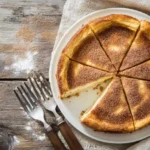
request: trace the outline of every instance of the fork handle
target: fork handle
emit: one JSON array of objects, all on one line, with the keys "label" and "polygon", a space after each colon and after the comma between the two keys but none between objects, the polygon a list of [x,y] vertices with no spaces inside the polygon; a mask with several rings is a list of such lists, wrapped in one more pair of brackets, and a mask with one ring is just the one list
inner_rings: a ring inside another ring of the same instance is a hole
[{"label": "fork handle", "polygon": [[57,134],[57,133],[52,130],[50,131],[48,131],[46,132],[48,137],[50,140],[55,149],[56,150],[67,150],[63,143],[62,142],[59,138]]},{"label": "fork handle", "polygon": [[83,150],[82,146],[81,145],[71,129],[68,124],[64,121],[63,123],[62,121],[62,123],[58,125],[61,132],[63,136],[71,150]]}]

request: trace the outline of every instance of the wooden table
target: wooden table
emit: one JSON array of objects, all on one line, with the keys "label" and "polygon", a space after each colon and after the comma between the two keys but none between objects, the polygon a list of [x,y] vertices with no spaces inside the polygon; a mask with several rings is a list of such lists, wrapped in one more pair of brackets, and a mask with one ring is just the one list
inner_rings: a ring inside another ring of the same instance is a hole
[{"label": "wooden table", "polygon": [[47,78],[48,76],[50,57],[61,18],[62,10],[65,0],[4,0],[0,0],[0,88],[1,86],[0,95],[0,128],[3,127],[10,129],[20,142],[16,150],[53,150],[51,144],[44,134],[42,125],[29,118],[23,110],[20,105],[13,92],[13,89],[24,81],[26,80],[28,72],[29,72],[33,69],[36,70],[40,70]]},{"label": "wooden table", "polygon": [[[9,130],[17,137],[19,143],[15,150],[54,150],[50,142],[45,135],[44,132],[43,126],[30,118],[23,110],[13,92],[13,89],[24,81],[26,81],[27,75],[32,69],[39,70],[48,78],[49,65],[51,52],[52,52],[54,43],[60,22],[63,6],[66,0],[0,0],[0,88],[1,86],[0,95],[0,129],[5,128]],[[84,146],[85,149],[93,150],[100,149],[100,148],[105,149],[105,146],[100,143],[90,139],[86,137],[77,131],[75,133],[80,141]],[[48,123],[51,119],[50,115],[46,116]],[[123,150],[121,144],[119,149]],[[126,145],[127,148],[129,145]]]}]

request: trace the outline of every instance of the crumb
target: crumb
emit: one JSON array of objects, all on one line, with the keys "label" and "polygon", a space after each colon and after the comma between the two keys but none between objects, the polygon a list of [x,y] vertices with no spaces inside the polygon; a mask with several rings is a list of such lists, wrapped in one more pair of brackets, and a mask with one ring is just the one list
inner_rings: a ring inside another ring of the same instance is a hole
[{"label": "crumb", "polygon": [[83,114],[87,111],[81,111],[80,116],[85,115]]},{"label": "crumb", "polygon": [[77,94],[73,95],[78,97],[79,95],[79,93],[75,93]]},{"label": "crumb", "polygon": [[29,126],[27,126],[24,128],[28,131],[31,131],[33,129]]},{"label": "crumb", "polygon": [[101,85],[100,87],[100,91],[103,91],[104,89]]},{"label": "crumb", "polygon": [[68,99],[72,96],[68,96],[66,98]]},{"label": "crumb", "polygon": [[77,94],[71,95],[66,97],[66,99],[68,99],[73,96],[77,96],[78,98],[79,94],[80,93],[75,93]]}]

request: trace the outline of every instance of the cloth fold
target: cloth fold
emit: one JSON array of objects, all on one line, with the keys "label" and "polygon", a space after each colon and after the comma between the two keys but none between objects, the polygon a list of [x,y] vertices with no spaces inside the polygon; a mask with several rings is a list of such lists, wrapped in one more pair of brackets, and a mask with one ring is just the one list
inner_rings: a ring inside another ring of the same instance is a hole
[{"label": "cloth fold", "polygon": [[[120,7],[130,8],[134,9],[139,10],[148,14],[150,14],[150,1],[148,0],[67,0],[64,6],[63,13],[60,25],[56,39],[54,47],[54,49],[62,37],[65,32],[78,20],[84,16],[95,11],[107,8],[111,8]],[[131,150],[150,150],[150,138],[148,138],[142,141],[135,144],[136,143],[128,144],[123,144],[119,145],[115,144],[108,144],[100,142],[95,141],[91,139],[90,139],[77,131],[77,130],[73,128],[74,131],[76,135],[80,141],[85,150]]]}]

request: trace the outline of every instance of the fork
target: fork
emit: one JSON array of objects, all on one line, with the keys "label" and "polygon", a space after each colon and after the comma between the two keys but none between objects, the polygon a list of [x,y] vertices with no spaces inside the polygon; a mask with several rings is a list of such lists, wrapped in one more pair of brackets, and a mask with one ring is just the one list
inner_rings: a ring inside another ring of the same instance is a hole
[{"label": "fork", "polygon": [[45,120],[44,117],[44,112],[40,105],[37,102],[36,96],[34,94],[29,87],[28,84],[24,83],[24,85],[20,85],[22,86],[16,88],[14,91],[16,96],[20,102],[22,106],[29,116],[34,119],[42,122],[46,131],[46,133],[52,144],[56,150],[66,150],[65,146],[63,144],[59,138],[57,134]]},{"label": "fork", "polygon": [[63,117],[57,113],[56,108],[57,106],[54,100],[50,86],[49,82],[46,79],[43,75],[42,73],[36,72],[35,71],[31,73],[28,79],[34,91],[40,100],[41,103],[39,103],[45,107],[45,108],[53,113],[56,119],[56,123],[60,130],[70,149],[73,150],[83,150],[82,146],[81,145],[78,140],[74,134],[71,129],[65,121]]}]

